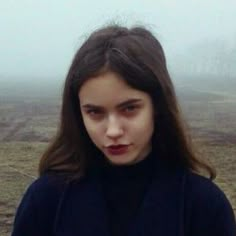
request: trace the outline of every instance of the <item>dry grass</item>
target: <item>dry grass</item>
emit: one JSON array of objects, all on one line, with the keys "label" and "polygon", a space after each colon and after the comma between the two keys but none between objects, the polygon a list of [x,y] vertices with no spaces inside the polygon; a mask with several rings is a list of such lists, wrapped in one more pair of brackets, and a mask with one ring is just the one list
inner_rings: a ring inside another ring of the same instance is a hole
[{"label": "dry grass", "polygon": [[16,208],[22,196],[25,191],[27,186],[36,178],[37,174],[37,168],[39,157],[45,147],[45,143],[36,143],[14,142],[2,143],[0,145],[0,205],[0,235],[3,236],[9,235],[12,225]]}]

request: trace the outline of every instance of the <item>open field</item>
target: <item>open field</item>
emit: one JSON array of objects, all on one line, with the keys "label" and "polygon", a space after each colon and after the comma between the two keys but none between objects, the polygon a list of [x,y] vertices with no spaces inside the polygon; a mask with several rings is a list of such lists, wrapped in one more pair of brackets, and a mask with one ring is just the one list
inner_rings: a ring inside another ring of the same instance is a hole
[{"label": "open field", "polygon": [[210,92],[208,97],[199,93],[199,98],[191,99],[180,97],[183,112],[187,120],[193,138],[193,142],[197,148],[200,156],[209,160],[217,172],[217,177],[214,181],[218,184],[225,193],[232,205],[236,215],[236,96],[233,94],[228,94],[226,97],[219,94],[211,93]]},{"label": "open field", "polygon": [[[37,176],[37,165],[40,157],[47,144],[56,132],[58,121],[60,106],[60,99],[56,97],[49,98],[32,97],[24,98],[24,96],[8,99],[7,96],[0,96],[0,195],[0,236],[8,236],[11,229],[16,208],[26,188]],[[215,181],[225,192],[233,207],[236,215],[236,97],[232,94],[224,94],[214,91],[204,92],[187,88],[183,88],[178,91],[179,98],[183,112],[188,122],[193,138],[195,144],[198,148],[200,155],[209,160],[217,168],[218,175]]]}]

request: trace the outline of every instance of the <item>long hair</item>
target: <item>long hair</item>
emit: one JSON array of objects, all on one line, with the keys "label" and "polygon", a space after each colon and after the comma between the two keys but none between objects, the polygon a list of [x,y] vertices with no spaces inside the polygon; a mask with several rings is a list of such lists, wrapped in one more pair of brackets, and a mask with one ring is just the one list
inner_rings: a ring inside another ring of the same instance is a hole
[{"label": "long hair", "polygon": [[54,171],[62,173],[66,173],[73,178],[79,178],[86,174],[86,170],[93,164],[93,157],[101,154],[89,137],[83,122],[80,109],[78,93],[84,82],[90,78],[98,75],[107,71],[112,71],[120,75],[128,85],[134,88],[145,92],[150,95],[153,103],[155,113],[154,128],[154,134],[152,138],[153,148],[158,149],[158,156],[166,159],[170,163],[174,163],[185,167],[194,172],[200,173],[202,170],[207,171],[211,179],[215,178],[215,172],[213,168],[203,160],[196,157],[192,147],[190,136],[189,136],[180,111],[172,82],[167,67],[164,52],[161,45],[157,39],[151,32],[143,27],[134,27],[130,29],[116,25],[112,25],[100,29],[92,33],[76,53],[66,78],[64,89],[59,129],[55,138],[51,143],[41,158],[39,166],[39,174],[42,175],[49,171]]}]

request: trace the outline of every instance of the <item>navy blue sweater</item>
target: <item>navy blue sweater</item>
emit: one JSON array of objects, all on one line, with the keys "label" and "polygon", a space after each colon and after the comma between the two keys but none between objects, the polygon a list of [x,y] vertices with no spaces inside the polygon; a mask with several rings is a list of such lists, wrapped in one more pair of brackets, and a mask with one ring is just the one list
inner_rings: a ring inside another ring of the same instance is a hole
[{"label": "navy blue sweater", "polygon": [[[231,206],[224,193],[210,180],[182,168],[176,168],[174,169],[159,165],[147,190],[136,215],[129,228],[128,233],[129,236],[236,236],[236,227],[234,214]],[[88,176],[79,180],[68,183],[64,183],[61,178],[50,174],[41,177],[31,184],[25,194],[20,204],[16,214],[12,236],[110,236],[109,225],[109,216],[102,186],[102,179],[97,175]]]},{"label": "navy blue sweater", "polygon": [[109,221],[110,231],[111,236],[128,236],[129,228],[136,216],[144,198],[147,189],[151,181],[154,170],[154,164],[155,164],[153,155],[150,154],[143,160],[139,162],[132,165],[116,165],[106,164],[102,170],[102,186],[105,200],[106,204],[107,213]]}]

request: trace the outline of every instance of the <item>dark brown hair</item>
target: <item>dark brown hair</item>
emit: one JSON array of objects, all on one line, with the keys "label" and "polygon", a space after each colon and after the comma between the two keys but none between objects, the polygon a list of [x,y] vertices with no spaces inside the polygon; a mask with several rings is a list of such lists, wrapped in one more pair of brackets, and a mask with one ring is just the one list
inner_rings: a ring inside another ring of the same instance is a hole
[{"label": "dark brown hair", "polygon": [[158,151],[158,156],[165,158],[171,163],[176,163],[192,171],[200,173],[201,170],[206,170],[212,179],[215,177],[215,172],[206,162],[196,157],[192,147],[191,140],[187,134],[186,130],[177,101],[173,85],[167,69],[165,56],[161,45],[151,32],[143,27],[134,27],[130,29],[115,25],[102,28],[92,33],[76,53],[69,71],[65,82],[60,124],[56,137],[42,156],[39,167],[40,176],[49,171],[56,171],[69,174],[73,178],[78,178],[82,176],[86,173],[86,169],[91,165],[95,156],[101,154],[90,139],[86,131],[82,118],[79,103],[78,92],[80,88],[87,79],[108,71],[112,71],[119,74],[125,80],[127,84],[136,89],[141,90],[147,93],[151,96],[153,102],[155,114],[155,128],[152,141],[154,146]]}]

